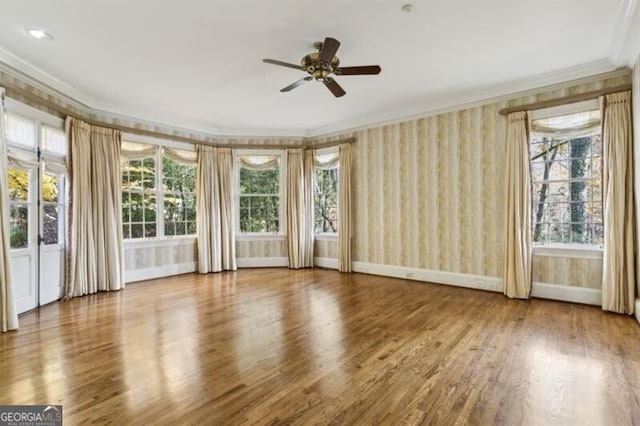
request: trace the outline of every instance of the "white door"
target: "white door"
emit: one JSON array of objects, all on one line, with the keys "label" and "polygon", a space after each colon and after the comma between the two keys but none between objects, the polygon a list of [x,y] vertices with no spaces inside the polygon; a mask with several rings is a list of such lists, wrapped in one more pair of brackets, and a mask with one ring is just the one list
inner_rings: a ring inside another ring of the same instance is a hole
[{"label": "white door", "polygon": [[38,290],[37,286],[38,264],[38,214],[37,203],[38,197],[37,168],[9,166],[8,171],[8,177],[10,205],[10,249],[11,271],[17,310],[20,313],[33,309],[38,305]]},{"label": "white door", "polygon": [[40,181],[40,212],[39,261],[39,305],[46,304],[60,299],[62,296],[65,272],[64,217],[64,176],[47,172],[45,163]]},{"label": "white door", "polygon": [[65,274],[64,215],[65,211],[64,198],[66,137],[62,130],[26,116],[10,113],[5,116],[7,124],[8,154],[8,180],[10,204],[10,253],[12,278],[18,312],[22,313],[42,305],[59,299],[62,295]]}]

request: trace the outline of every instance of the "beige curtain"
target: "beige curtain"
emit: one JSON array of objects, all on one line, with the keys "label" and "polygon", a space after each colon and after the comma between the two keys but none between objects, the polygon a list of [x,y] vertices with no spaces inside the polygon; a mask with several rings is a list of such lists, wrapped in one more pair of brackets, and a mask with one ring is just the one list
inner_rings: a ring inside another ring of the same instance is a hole
[{"label": "beige curtain", "polygon": [[15,295],[11,278],[10,269],[10,261],[9,252],[10,248],[9,235],[9,200],[7,174],[8,170],[7,165],[7,147],[6,143],[4,103],[5,93],[5,89],[0,86],[0,200],[0,328],[2,332],[13,330],[18,328],[18,319],[15,301]]},{"label": "beige curtain", "polygon": [[351,223],[351,172],[352,164],[351,143],[344,143],[340,145],[339,154],[338,213],[338,268],[340,272],[351,272],[352,268],[351,261],[351,234],[352,230]]},{"label": "beige curtain", "polygon": [[199,273],[218,272],[224,270],[236,270],[235,231],[235,173],[232,149],[198,145],[197,150],[197,229],[198,269]]},{"label": "beige curtain", "polygon": [[604,154],[603,171],[604,235],[602,309],[629,314],[634,314],[635,286],[635,231],[634,222],[635,218],[633,188],[633,147],[631,117],[631,91],[607,95],[602,99],[603,129],[603,148]]},{"label": "beige curtain", "polygon": [[120,167],[121,139],[120,131],[91,125],[80,120],[69,117],[66,121],[66,130],[69,141],[69,152],[67,157],[70,189],[69,222],[67,241],[68,263],[69,272],[66,284],[66,297],[72,297],[124,288],[124,273],[121,204],[121,171]]},{"label": "beige curtain", "polygon": [[504,285],[504,293],[507,297],[525,299],[529,297],[531,290],[531,195],[528,131],[528,112],[516,112],[508,115],[506,149],[505,180],[506,184],[505,201],[505,236],[503,273]]},{"label": "beige curtain", "polygon": [[304,238],[302,259],[305,267],[314,267],[314,190],[315,172],[314,165],[315,157],[313,149],[308,149],[304,151],[304,201],[305,221],[303,233]]},{"label": "beige curtain", "polygon": [[304,262],[305,213],[304,208],[305,204],[304,183],[304,151],[301,149],[290,149],[287,153],[287,229],[289,264],[290,268],[296,269],[305,267]]}]

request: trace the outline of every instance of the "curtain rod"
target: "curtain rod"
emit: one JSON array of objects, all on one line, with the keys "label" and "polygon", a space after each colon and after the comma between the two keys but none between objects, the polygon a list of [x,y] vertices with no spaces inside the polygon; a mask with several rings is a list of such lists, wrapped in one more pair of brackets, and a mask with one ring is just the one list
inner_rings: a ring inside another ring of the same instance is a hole
[{"label": "curtain rod", "polygon": [[[204,144],[208,146],[223,148],[254,149],[311,149],[327,147],[341,144],[354,142],[355,138],[342,139],[337,141],[323,143],[315,145],[305,143],[296,145],[294,144],[271,144],[267,143],[261,144],[218,144],[207,141],[192,139],[186,137],[121,125],[91,119],[86,113],[69,109],[54,102],[36,95],[18,86],[4,82],[0,82],[8,94],[15,93],[39,105],[54,111],[57,117],[64,119],[68,116],[81,119],[91,125],[112,128],[128,133],[193,144]],[[227,139],[233,139],[232,136]]]},{"label": "curtain rod", "polygon": [[585,93],[568,96],[566,97],[537,102],[525,105],[501,109],[499,112],[502,115],[507,115],[514,112],[527,111],[535,110],[573,103],[595,99],[601,96],[608,94],[631,90],[632,86],[633,85],[629,83],[605,89],[602,89]]}]

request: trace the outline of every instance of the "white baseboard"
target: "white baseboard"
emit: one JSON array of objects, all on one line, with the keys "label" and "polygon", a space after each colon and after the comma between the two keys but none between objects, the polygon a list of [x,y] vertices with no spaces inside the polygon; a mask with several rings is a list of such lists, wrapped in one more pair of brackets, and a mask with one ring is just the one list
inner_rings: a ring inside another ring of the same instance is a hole
[{"label": "white baseboard", "polygon": [[352,268],[354,272],[400,278],[434,283],[451,285],[461,287],[499,292],[503,292],[502,279],[495,277],[437,271],[389,265],[377,264],[362,262],[352,262]]},{"label": "white baseboard", "polygon": [[320,267],[322,268],[333,269],[337,270],[338,268],[338,260],[333,258],[315,257],[314,260],[314,266]]},{"label": "white baseboard", "polygon": [[125,271],[125,283],[129,283],[139,281],[165,277],[193,272],[195,272],[197,267],[196,262],[189,262],[180,264],[166,265],[157,267]]},{"label": "white baseboard", "polygon": [[532,296],[539,298],[548,299],[585,304],[600,306],[602,305],[602,291],[600,290],[582,287],[578,287],[554,284],[538,282],[532,282]]},{"label": "white baseboard", "polygon": [[640,298],[637,298],[635,302],[635,316],[639,324],[640,322]]},{"label": "white baseboard", "polygon": [[288,257],[252,257],[248,258],[236,258],[238,268],[246,268],[269,267],[289,267],[289,261]]},{"label": "white baseboard", "polygon": [[[439,271],[362,262],[353,262],[352,267],[355,272],[414,280],[462,287],[503,293],[503,282],[502,278]],[[601,290],[545,283],[535,282],[531,284],[533,297],[600,306],[602,298]],[[640,317],[640,299],[636,303],[638,307],[636,311]]]}]

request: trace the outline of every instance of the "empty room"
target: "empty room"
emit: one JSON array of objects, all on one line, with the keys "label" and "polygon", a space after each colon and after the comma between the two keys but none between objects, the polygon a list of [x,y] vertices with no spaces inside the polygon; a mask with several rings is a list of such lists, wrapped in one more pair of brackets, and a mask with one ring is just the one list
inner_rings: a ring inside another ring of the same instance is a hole
[{"label": "empty room", "polygon": [[141,1],[0,0],[0,425],[165,424],[232,425],[240,424],[596,425],[640,425],[640,61],[640,0],[457,0],[371,1],[191,0]]}]

